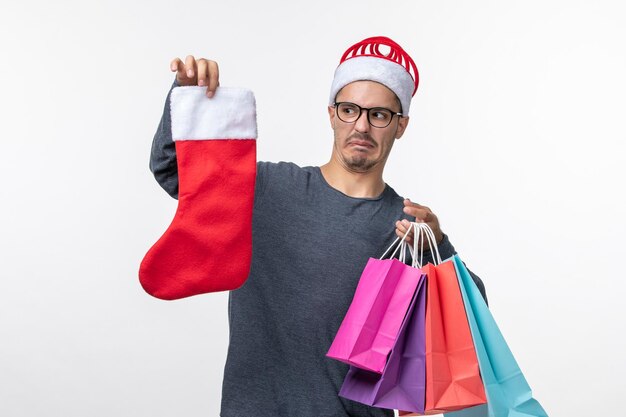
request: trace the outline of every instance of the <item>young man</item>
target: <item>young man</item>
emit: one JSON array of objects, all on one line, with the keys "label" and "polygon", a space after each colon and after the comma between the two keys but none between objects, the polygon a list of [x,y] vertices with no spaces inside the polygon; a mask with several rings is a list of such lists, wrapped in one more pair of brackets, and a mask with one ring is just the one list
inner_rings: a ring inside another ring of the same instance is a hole
[{"label": "young man", "polygon": [[[282,416],[297,417],[393,416],[393,411],[369,407],[337,396],[349,366],[325,356],[350,304],[361,273],[369,257],[379,257],[394,238],[394,234],[403,235],[410,219],[428,223],[435,233],[440,253],[445,260],[456,252],[441,228],[437,218],[428,208],[404,199],[383,181],[383,169],[395,141],[402,137],[407,127],[410,101],[417,87],[417,70],[409,56],[389,38],[368,38],[349,49],[335,72],[328,109],[334,140],[330,161],[320,167],[300,167],[292,163],[258,162],[254,201],[252,266],[246,283],[229,295],[230,342],[224,374],[221,417],[252,416],[257,417]],[[161,186],[176,199],[178,190],[176,155],[172,139],[168,97],[163,115],[153,142],[150,167]],[[218,63],[188,56],[184,63],[177,58],[172,61],[171,70],[177,72],[175,84],[207,86],[207,100],[211,99],[219,85]],[[389,48],[387,53],[380,53],[381,44]],[[480,289],[485,292],[481,281],[475,277]]]}]

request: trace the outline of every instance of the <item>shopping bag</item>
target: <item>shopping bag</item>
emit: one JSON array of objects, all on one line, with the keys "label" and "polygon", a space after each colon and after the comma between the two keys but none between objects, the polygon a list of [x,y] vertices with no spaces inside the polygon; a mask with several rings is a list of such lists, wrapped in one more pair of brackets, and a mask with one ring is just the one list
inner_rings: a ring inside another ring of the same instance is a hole
[{"label": "shopping bag", "polygon": [[438,265],[428,264],[423,269],[427,276],[428,287],[426,317],[426,399],[425,410],[434,412],[451,411],[483,404],[487,401],[479,369],[478,361],[457,278],[455,267],[452,261],[448,260]]},{"label": "shopping bag", "polygon": [[390,354],[389,359],[383,371],[383,375],[351,366],[343,382],[339,395],[348,399],[372,406],[393,409],[404,409],[420,412],[424,412],[425,388],[425,326],[426,288],[425,277],[421,276],[416,291],[404,321],[401,327],[398,338]]},{"label": "shopping bag", "polygon": [[427,278],[427,303],[425,319],[426,385],[425,411],[429,414],[436,414],[444,411],[457,410],[486,403],[486,397],[479,370],[478,361],[454,265],[450,260],[442,262],[437,246],[434,234],[426,223],[414,223],[415,236],[414,241],[422,243],[419,253],[416,246],[414,256],[418,267],[423,260],[424,242],[429,245],[434,263],[421,267]]},{"label": "shopping bag", "polygon": [[455,255],[452,259],[456,268],[461,291],[466,308],[467,315],[470,325],[488,401],[486,405],[466,409],[444,414],[449,417],[547,417],[547,414],[537,400],[533,398],[531,390],[497,325],[478,289],[460,258]]},{"label": "shopping bag", "polygon": [[[425,223],[413,223],[414,243],[412,253],[413,267],[420,268],[426,275],[426,283],[419,287],[426,295],[426,310],[424,315],[416,314],[416,304],[409,313],[390,356],[389,361],[381,376],[351,367],[344,382],[340,395],[369,405],[410,411],[418,414],[438,414],[445,410],[454,410],[486,403],[486,398],[479,371],[477,358],[454,265],[451,261],[442,262],[432,230]],[[424,354],[426,369],[424,376],[418,371],[404,365],[402,352],[409,347],[408,353],[421,349]],[[413,340],[410,346],[405,341],[413,330],[421,327],[426,338]],[[432,252],[434,264],[423,266],[425,241]],[[403,388],[412,383],[417,386],[409,390]],[[419,387],[425,387],[420,392]]]},{"label": "shopping bag", "polygon": [[421,271],[393,258],[398,250],[401,260],[406,253],[406,233],[400,242],[396,239],[381,258],[385,257],[395,245],[395,249],[391,255],[392,259],[369,259],[359,281],[351,304],[327,354],[328,357],[380,374],[383,370],[396,339],[422,274]]}]

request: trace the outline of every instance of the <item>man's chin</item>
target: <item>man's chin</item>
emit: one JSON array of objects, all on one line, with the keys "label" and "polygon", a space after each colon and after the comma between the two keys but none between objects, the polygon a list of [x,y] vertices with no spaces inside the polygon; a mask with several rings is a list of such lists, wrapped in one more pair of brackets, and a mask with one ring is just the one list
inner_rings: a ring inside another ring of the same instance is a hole
[{"label": "man's chin", "polygon": [[353,157],[346,160],[346,164],[349,169],[356,172],[365,172],[369,170],[376,165],[374,161],[366,158]]}]

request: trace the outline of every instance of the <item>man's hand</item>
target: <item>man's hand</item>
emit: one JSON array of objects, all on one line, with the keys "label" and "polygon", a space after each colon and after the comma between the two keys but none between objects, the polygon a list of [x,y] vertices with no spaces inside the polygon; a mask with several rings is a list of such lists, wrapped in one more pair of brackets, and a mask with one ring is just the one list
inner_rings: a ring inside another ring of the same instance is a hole
[{"label": "man's hand", "polygon": [[210,98],[214,95],[216,90],[219,85],[219,70],[217,62],[201,58],[197,60],[192,56],[188,54],[184,63],[178,58],[173,59],[170,65],[171,72],[177,72],[176,77],[177,83],[182,86],[207,86],[206,96]]},{"label": "man's hand", "polygon": [[[424,223],[428,224],[433,231],[438,244],[440,244],[443,239],[443,233],[440,228],[439,222],[437,216],[427,207],[412,202],[408,199],[404,199],[404,208],[403,210],[407,215],[414,216],[416,222]],[[402,238],[411,224],[408,220],[396,221],[396,235]],[[413,231],[410,231],[406,239],[407,244],[413,244]]]}]

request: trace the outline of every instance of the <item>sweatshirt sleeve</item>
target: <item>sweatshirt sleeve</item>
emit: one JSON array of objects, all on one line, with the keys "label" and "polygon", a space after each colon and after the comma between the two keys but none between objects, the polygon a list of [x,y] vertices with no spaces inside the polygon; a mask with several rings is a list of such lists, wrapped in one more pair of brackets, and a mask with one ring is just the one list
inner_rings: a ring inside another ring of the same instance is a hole
[{"label": "sweatshirt sleeve", "polygon": [[159,185],[172,197],[178,199],[178,182],[177,161],[175,147],[172,137],[171,126],[170,101],[171,90],[179,85],[174,81],[167,96],[162,116],[153,139],[150,156],[149,167]]}]

